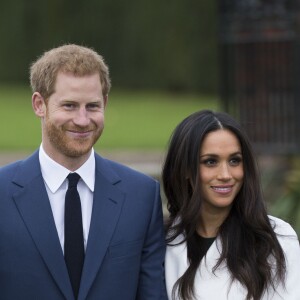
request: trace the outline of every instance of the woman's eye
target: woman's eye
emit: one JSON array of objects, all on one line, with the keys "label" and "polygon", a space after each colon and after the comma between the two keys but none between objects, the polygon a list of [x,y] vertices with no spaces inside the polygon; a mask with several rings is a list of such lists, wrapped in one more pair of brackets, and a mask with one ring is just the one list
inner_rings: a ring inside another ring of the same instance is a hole
[{"label": "woman's eye", "polygon": [[236,158],[232,158],[230,161],[230,165],[235,166],[239,165],[241,163],[242,159],[238,157]]},{"label": "woman's eye", "polygon": [[203,163],[204,164],[207,166],[213,166],[217,164],[217,161],[213,159],[206,159],[208,160],[204,160]]}]

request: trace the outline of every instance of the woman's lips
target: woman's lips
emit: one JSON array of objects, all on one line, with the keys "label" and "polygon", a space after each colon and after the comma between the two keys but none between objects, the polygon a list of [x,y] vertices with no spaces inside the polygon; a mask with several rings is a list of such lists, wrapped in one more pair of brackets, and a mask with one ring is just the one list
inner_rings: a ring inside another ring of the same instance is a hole
[{"label": "woman's lips", "polygon": [[225,186],[221,185],[223,186],[211,186],[212,189],[216,192],[222,194],[227,194],[231,192],[233,188],[233,185],[229,185]]}]

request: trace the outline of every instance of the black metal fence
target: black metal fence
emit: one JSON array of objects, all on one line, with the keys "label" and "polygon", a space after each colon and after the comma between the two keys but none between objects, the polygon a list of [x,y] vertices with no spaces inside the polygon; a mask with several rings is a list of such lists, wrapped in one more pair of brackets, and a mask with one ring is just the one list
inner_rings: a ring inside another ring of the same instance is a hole
[{"label": "black metal fence", "polygon": [[293,154],[300,153],[300,57],[299,0],[272,0],[268,1],[250,0],[219,0],[219,14],[221,69],[221,98],[225,110],[237,117],[246,129],[258,152],[263,153],[270,153]]}]

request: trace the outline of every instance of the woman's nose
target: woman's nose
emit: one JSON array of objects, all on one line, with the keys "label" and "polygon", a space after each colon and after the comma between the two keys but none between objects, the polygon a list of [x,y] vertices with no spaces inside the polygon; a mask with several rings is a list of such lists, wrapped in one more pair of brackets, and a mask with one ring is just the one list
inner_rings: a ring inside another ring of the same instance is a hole
[{"label": "woman's nose", "polygon": [[220,167],[218,171],[218,179],[223,180],[227,180],[231,179],[232,175],[231,177],[230,167],[225,163],[221,165],[220,166]]}]

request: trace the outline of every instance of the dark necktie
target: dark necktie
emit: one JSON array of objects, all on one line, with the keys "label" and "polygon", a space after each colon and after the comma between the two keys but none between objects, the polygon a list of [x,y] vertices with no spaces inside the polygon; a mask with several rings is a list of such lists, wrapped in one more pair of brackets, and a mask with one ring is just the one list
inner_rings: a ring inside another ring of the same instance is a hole
[{"label": "dark necktie", "polygon": [[65,260],[69,275],[75,298],[77,298],[79,289],[84,259],[84,249],[83,232],[82,221],[81,206],[79,194],[77,190],[77,184],[80,178],[80,176],[76,173],[70,173],[67,178],[69,182],[68,189],[66,193],[65,202],[65,229],[64,252]]}]

